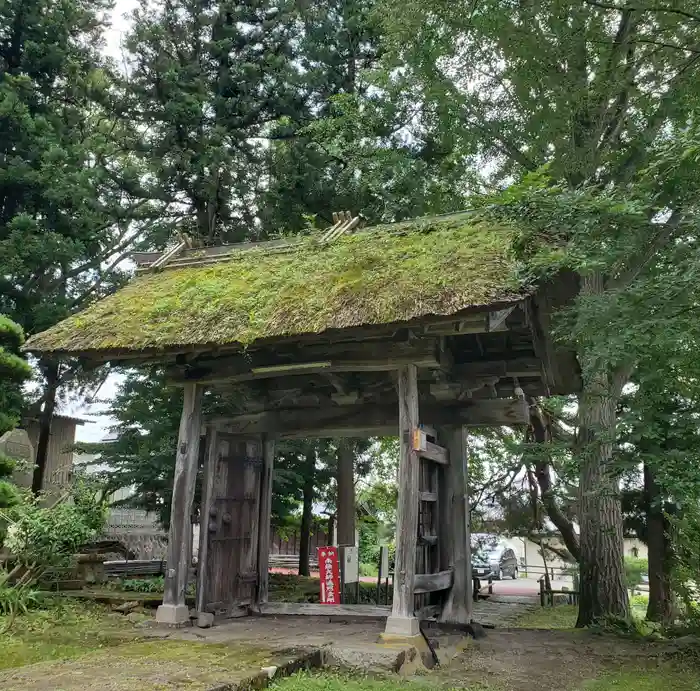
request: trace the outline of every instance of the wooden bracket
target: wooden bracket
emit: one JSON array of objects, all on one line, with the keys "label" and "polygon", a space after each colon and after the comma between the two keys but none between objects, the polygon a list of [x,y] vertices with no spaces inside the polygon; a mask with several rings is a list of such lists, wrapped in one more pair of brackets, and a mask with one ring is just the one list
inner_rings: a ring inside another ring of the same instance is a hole
[{"label": "wooden bracket", "polygon": [[412,436],[412,450],[421,457],[442,465],[449,465],[449,457],[447,449],[431,442],[427,441],[427,436],[424,430],[420,429],[414,429]]},{"label": "wooden bracket", "polygon": [[414,578],[414,594],[420,594],[447,590],[452,587],[453,579],[453,570],[449,569],[438,573],[426,574],[416,574]]}]

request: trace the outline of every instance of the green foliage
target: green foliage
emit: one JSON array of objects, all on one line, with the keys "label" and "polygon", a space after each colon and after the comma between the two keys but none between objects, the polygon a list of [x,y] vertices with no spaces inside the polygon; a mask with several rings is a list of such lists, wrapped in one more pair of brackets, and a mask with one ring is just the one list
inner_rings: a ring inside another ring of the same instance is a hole
[{"label": "green foliage", "polygon": [[648,574],[649,567],[647,559],[630,557],[625,557],[625,574],[627,586],[629,589],[633,589],[642,583],[642,575]]},{"label": "green foliage", "polygon": [[[14,584],[10,583],[9,572],[0,569],[0,623],[0,634],[6,634],[13,626],[17,616],[27,614],[31,608],[36,607],[40,602],[38,592],[33,587],[31,583]],[[2,623],[2,617],[6,619]]]},{"label": "green foliage", "polygon": [[106,504],[98,498],[94,485],[78,479],[66,497],[51,507],[44,506],[39,499],[28,500],[0,514],[9,524],[5,545],[18,563],[31,570],[35,578],[49,567],[61,566],[70,562],[71,558],[82,546],[98,537],[105,525],[107,514]]},{"label": "green foliage", "polygon": [[[20,349],[24,342],[24,334],[21,327],[4,315],[0,313],[0,435],[14,427],[18,424],[24,403],[22,388],[23,382],[31,377],[32,370],[27,362],[20,354]],[[0,458],[0,477],[9,473],[3,473]],[[0,498],[0,508],[4,505]]]},{"label": "green foliage", "polygon": [[[292,59],[300,28],[293,3],[266,0],[252,4],[221,3],[205,4],[182,0],[157,5],[143,0],[133,15],[133,26],[125,40],[125,50],[134,63],[125,86],[127,111],[142,133],[139,148],[153,183],[144,193],[164,202],[165,215],[161,243],[167,242],[176,221],[182,220],[184,230],[205,242],[242,240],[256,233],[255,215],[267,153],[261,141],[268,133],[268,127],[282,117],[298,118],[305,99],[299,63]],[[169,207],[175,200],[187,210],[183,213]]]},{"label": "green foliage", "polygon": [[163,577],[156,577],[158,578],[136,579],[122,579],[119,583],[119,589],[129,592],[152,593],[158,593],[163,592],[164,586],[164,581]]},{"label": "green foliage", "polygon": [[656,669],[650,669],[644,668],[611,672],[598,679],[585,684],[584,691],[656,691],[661,688],[670,691],[694,691],[700,682],[697,676],[696,668],[680,668],[676,665],[664,665]]},{"label": "green foliage", "polygon": [[359,559],[360,563],[373,568],[376,573],[380,553],[379,528],[378,521],[372,516],[363,516],[359,521]]},{"label": "green foliage", "polygon": [[[169,520],[175,460],[173,450],[177,447],[178,430],[183,401],[182,388],[167,385],[162,370],[132,370],[127,375],[110,404],[109,415],[117,421],[113,431],[117,439],[107,443],[81,444],[79,448],[86,453],[99,453],[98,466],[108,466],[108,471],[101,471],[96,474],[108,495],[124,487],[134,487],[134,494],[120,504],[155,512],[163,526],[169,525]],[[203,403],[205,415],[219,416],[235,412],[239,404],[235,391],[228,398],[207,391]],[[194,511],[199,505],[201,494],[201,483],[198,479],[195,495]]]},{"label": "green foliage", "polygon": [[6,162],[0,182],[0,309],[22,325],[27,334],[42,330],[118,283],[123,273],[110,260],[134,244],[135,237],[127,222],[139,219],[146,211],[125,188],[124,176],[130,165],[128,124],[110,120],[114,112],[112,74],[100,51],[108,0],[68,0],[59,4],[39,0],[11,0],[0,7],[0,24],[6,38],[0,56],[0,159]]}]

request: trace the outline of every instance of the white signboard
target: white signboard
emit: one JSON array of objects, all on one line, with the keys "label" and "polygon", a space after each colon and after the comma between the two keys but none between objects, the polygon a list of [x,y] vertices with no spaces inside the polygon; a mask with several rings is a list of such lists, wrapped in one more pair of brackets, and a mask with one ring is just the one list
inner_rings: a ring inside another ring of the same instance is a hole
[{"label": "white signboard", "polygon": [[342,548],[343,552],[343,561],[344,567],[343,571],[344,583],[346,584],[359,582],[359,559],[358,548],[355,546],[347,546]]}]

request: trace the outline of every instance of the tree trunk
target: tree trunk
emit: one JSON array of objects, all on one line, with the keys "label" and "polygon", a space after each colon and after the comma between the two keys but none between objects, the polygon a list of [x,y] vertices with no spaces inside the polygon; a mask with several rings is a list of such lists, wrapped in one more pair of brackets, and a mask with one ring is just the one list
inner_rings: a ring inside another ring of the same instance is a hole
[{"label": "tree trunk", "polygon": [[56,404],[56,399],[59,383],[59,376],[60,372],[59,363],[55,361],[49,361],[40,365],[46,379],[46,385],[44,393],[44,404],[39,417],[39,431],[34,471],[32,481],[32,493],[37,494],[43,489],[45,472],[47,463],[47,455],[51,432],[51,426]]},{"label": "tree trunk", "polygon": [[303,507],[301,523],[299,549],[299,576],[310,576],[310,538],[312,519],[312,513],[314,494],[314,487],[315,475],[314,471],[315,463],[315,455],[309,454],[307,457],[307,469],[304,487],[303,488]]},{"label": "tree trunk", "polygon": [[335,541],[335,515],[331,514],[328,518],[327,534],[326,545],[330,546],[334,545]]},{"label": "tree trunk", "polygon": [[580,601],[577,627],[589,626],[602,616],[613,616],[627,619],[629,615],[629,603],[624,571],[622,515],[618,476],[610,467],[616,423],[616,405],[619,394],[606,373],[595,373],[585,385],[579,400],[579,415],[576,449],[580,464],[580,568],[581,572]]},{"label": "tree trunk", "polygon": [[[580,528],[580,595],[577,627],[589,626],[601,617],[610,616],[629,619],[629,600],[624,570],[623,524],[618,475],[611,466],[616,430],[616,409],[621,391],[632,369],[631,365],[614,369],[597,358],[587,359],[585,351],[579,354],[583,371],[583,390],[579,398],[579,404],[575,452],[580,468],[579,496]],[[581,298],[601,295],[605,290],[604,277],[598,271],[582,277]]]},{"label": "tree trunk", "polygon": [[652,469],[645,463],[644,468],[644,490],[645,508],[647,516],[647,533],[649,580],[649,600],[646,619],[667,624],[672,622],[674,617],[673,608],[673,597],[671,585],[672,551],[669,535],[669,525],[663,511],[663,499],[659,485],[656,483]]}]

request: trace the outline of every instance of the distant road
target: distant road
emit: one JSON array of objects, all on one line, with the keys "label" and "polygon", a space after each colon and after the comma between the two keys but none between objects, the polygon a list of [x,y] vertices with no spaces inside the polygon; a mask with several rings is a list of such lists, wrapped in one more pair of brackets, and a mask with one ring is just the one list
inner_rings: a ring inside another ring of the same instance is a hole
[{"label": "distant road", "polygon": [[[523,596],[530,595],[535,595],[539,593],[539,584],[537,579],[533,578],[521,578],[514,580],[493,581],[493,593],[504,595],[519,595]],[[564,587],[572,590],[572,583],[570,579],[568,580],[551,580],[553,589],[560,590]]]}]

